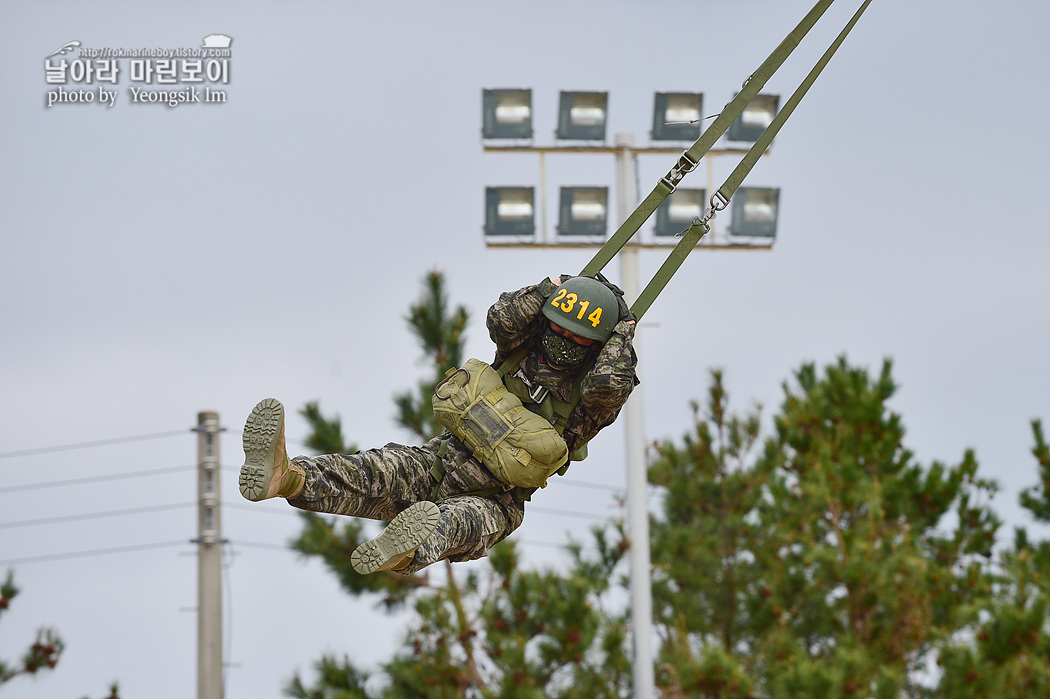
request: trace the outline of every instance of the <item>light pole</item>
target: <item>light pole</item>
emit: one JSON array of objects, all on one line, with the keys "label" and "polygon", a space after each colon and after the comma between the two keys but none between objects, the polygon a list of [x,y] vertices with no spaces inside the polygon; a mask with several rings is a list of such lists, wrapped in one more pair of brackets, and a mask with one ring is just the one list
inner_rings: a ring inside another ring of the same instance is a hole
[{"label": "light pole", "polygon": [[[635,697],[650,697],[655,686],[651,631],[652,610],[650,541],[647,499],[647,463],[645,450],[642,396],[642,390],[635,390],[624,406],[625,446],[630,575],[630,593],[634,646],[633,680]],[[615,144],[623,149],[616,156],[618,181],[617,212],[618,220],[625,220],[631,213],[638,199],[636,171],[637,162],[633,147],[633,134],[617,133]],[[637,299],[641,289],[638,274],[638,245],[627,244],[619,253],[621,264],[621,281],[626,299],[630,305]],[[634,345],[637,355],[642,356],[640,328],[636,328]]]},{"label": "light pole", "polygon": [[[620,222],[629,218],[638,203],[638,153],[679,154],[682,147],[654,146],[636,149],[632,133],[616,133],[615,145],[571,145],[539,146],[518,143],[497,145],[484,141],[485,152],[528,152],[540,155],[540,237],[536,239],[534,188],[526,187],[486,188],[485,240],[488,246],[525,245],[535,247],[600,247],[608,236],[604,209],[598,226],[589,225],[604,201],[600,188],[590,188],[582,208],[587,210],[587,231],[600,230],[600,239],[579,235],[566,218],[577,207],[575,198],[567,205],[565,187],[559,203],[559,235],[552,241],[548,235],[546,213],[546,154],[551,153],[614,154],[616,162],[617,202],[616,212]],[[655,688],[652,646],[651,562],[647,497],[647,474],[641,390],[635,390],[623,408],[627,484],[631,617],[634,630],[633,695],[637,699],[651,699]],[[651,241],[637,235],[620,250],[621,285],[629,305],[639,296],[638,253],[642,247],[666,247],[700,212],[691,209],[703,205],[704,191],[678,189],[682,195],[700,194],[695,200],[686,199],[684,216],[675,217],[675,200],[669,198],[658,210],[658,227]],[[484,90],[482,139],[532,139],[531,89]],[[605,140],[605,93],[562,93],[556,138]],[[652,138],[666,140],[690,140],[699,137],[700,95],[693,93],[656,93]],[[704,240],[697,247],[712,249],[770,249],[775,235],[777,195],[761,199],[765,206],[757,215],[771,225],[748,229],[746,212],[742,209],[732,211],[738,230],[728,241]],[[708,151],[708,193],[713,191],[712,155],[745,155],[747,149],[729,148]],[[640,327],[634,338],[635,349],[642,357]],[[748,124],[765,119],[763,115],[748,114]],[[769,96],[762,106],[775,105],[775,96]],[[661,219],[672,222],[662,232],[659,225]],[[574,112],[580,123],[573,124]]]}]

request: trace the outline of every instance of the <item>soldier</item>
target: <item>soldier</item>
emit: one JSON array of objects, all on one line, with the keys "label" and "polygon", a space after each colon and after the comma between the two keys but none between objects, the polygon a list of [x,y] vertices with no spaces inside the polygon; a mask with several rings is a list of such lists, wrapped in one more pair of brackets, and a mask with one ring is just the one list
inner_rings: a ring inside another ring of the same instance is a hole
[{"label": "soldier", "polygon": [[[276,399],[266,399],[257,404],[246,421],[243,438],[246,459],[238,480],[243,497],[255,501],[282,496],[294,507],[314,512],[362,517],[390,522],[378,537],[359,546],[351,556],[352,566],[362,575],[388,569],[408,575],[442,559],[461,561],[477,559],[521,525],[525,504],[537,488],[512,484],[501,470],[488,468],[464,442],[468,437],[447,432],[419,447],[394,444],[349,455],[335,454],[289,459],[286,450],[283,406]],[[631,344],[636,324],[618,289],[604,280],[585,277],[554,278],[502,295],[488,311],[486,324],[497,351],[492,367],[500,367],[503,384],[529,409],[555,424],[573,461],[586,456],[586,443],[615,419],[637,381],[635,370],[637,360]]]}]

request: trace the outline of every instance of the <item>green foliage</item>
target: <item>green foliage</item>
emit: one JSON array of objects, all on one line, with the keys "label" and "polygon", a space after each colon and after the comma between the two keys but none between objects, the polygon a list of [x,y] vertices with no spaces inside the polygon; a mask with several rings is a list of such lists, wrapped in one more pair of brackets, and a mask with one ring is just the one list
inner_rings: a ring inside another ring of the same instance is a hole
[{"label": "green foliage", "polygon": [[1044,522],[1050,522],[1050,447],[1047,443],[1044,436],[1041,422],[1035,419],[1032,423],[1032,427],[1035,444],[1032,451],[1037,460],[1040,483],[1024,491],[1021,495],[1020,501],[1023,506],[1031,512],[1037,521]]},{"label": "green foliage", "polygon": [[310,688],[305,686],[297,674],[285,688],[284,695],[296,699],[367,699],[371,696],[364,687],[369,676],[355,668],[345,655],[341,660],[325,655],[314,666],[318,676],[317,686]]},{"label": "green foliage", "polygon": [[[37,637],[24,653],[19,662],[13,664],[0,659],[0,686],[20,675],[35,675],[42,670],[49,670],[55,668],[64,650],[64,643],[53,629],[41,628],[37,633]],[[3,583],[0,583],[0,615],[5,614],[9,609],[11,601],[21,592],[14,582],[13,571],[9,570]]]},{"label": "green foliage", "polygon": [[509,699],[533,699],[585,697],[600,699],[626,696],[630,683],[630,660],[625,651],[626,619],[607,610],[610,581],[626,547],[621,537],[609,544],[607,531],[594,531],[596,552],[586,557],[578,545],[570,546],[572,564],[565,574],[550,570],[522,570],[514,542],[505,542],[492,549],[485,575],[469,574],[462,580],[450,574],[446,585],[421,591],[414,601],[415,619],[395,657],[383,666],[385,686],[369,694],[364,688],[366,675],[345,658],[340,663],[326,657],[317,665],[318,677],[315,687],[306,687],[297,675],[285,693],[298,699],[311,699],[331,696],[394,699],[473,697],[499,697]]},{"label": "green foliage", "polygon": [[683,448],[663,444],[650,479],[666,490],[662,515],[653,525],[654,610],[667,639],[661,651],[661,681],[666,690],[690,696],[749,696],[893,697],[921,691],[915,680],[940,640],[971,620],[975,602],[990,590],[992,578],[988,559],[999,523],[986,504],[996,489],[994,483],[976,477],[977,463],[968,451],[958,465],[919,467],[903,444],[902,419],[885,406],[895,390],[889,361],[875,377],[841,359],[819,374],[811,363],[796,371],[794,385],[784,384],[785,400],[774,420],[775,433],[758,448],[759,410],[742,417],[730,416],[720,373],[714,372],[708,402]]},{"label": "green foliage", "polygon": [[[0,660],[0,686],[21,675],[36,675],[41,671],[55,669],[65,649],[64,643],[55,630],[48,628],[40,628],[37,633],[36,639],[27,649],[18,663],[14,664]],[[7,612],[13,599],[20,593],[20,589],[14,584],[13,571],[9,570],[3,583],[0,583],[0,616]],[[110,686],[110,694],[104,699],[119,699],[117,682]]]},{"label": "green foliage", "polygon": [[307,447],[320,454],[349,454],[357,451],[357,447],[347,443],[343,435],[341,420],[338,415],[328,419],[321,413],[318,402],[314,401],[306,404],[299,412],[307,421],[311,430],[305,442]]},{"label": "green foliage", "polygon": [[[970,623],[943,645],[938,661],[943,669],[938,689],[940,695],[964,698],[993,697],[1050,697],[1050,541],[1030,542],[1025,528],[1016,528],[1012,547],[999,552],[998,569],[989,592],[974,603]],[[1022,493],[1020,503],[1039,521],[1050,521],[1050,458],[1040,421],[1032,422],[1034,445],[1032,452],[1037,461],[1040,482]]]}]

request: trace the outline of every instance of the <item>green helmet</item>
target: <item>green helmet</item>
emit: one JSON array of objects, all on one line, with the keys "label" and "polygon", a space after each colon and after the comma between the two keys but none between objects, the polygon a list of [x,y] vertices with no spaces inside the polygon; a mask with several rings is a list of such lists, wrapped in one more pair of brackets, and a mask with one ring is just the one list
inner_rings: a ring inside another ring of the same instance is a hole
[{"label": "green helmet", "polygon": [[592,277],[578,276],[567,279],[545,300],[542,311],[544,316],[551,321],[574,334],[603,343],[609,339],[619,318],[619,303],[613,291],[603,283]]}]

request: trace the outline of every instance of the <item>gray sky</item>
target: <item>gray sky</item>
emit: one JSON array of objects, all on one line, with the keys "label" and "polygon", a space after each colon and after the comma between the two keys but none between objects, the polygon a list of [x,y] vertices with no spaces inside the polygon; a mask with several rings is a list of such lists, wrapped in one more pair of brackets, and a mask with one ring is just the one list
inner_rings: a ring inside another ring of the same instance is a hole
[{"label": "gray sky", "polygon": [[[351,600],[321,567],[277,548],[298,532],[298,520],[281,501],[248,506],[236,490],[242,420],[259,398],[278,396],[290,410],[289,439],[303,440],[306,424],[294,413],[310,399],[342,417],[349,438],[364,448],[409,437],[394,426],[392,397],[425,371],[403,318],[428,268],[446,271],[452,300],[471,309],[468,354],[490,358],[483,314],[499,292],[584,266],[588,250],[487,250],[481,236],[485,185],[539,184],[536,155],[483,153],[480,138],[480,91],[486,87],[532,87],[537,144],[551,144],[559,89],[610,91],[610,135],[626,131],[647,146],[654,91],[702,91],[713,114],[808,10],[809,2],[388,2],[67,3],[2,1],[0,5],[0,122],[0,453],[185,430],[159,439],[0,458],[0,561],[186,541],[196,535],[196,414],[216,409],[228,431],[222,441],[224,532],[236,553],[227,572],[228,697],[275,697],[296,669],[306,671],[323,652],[345,653],[366,667],[391,656],[408,618],[387,621],[368,599]],[[783,382],[802,361],[831,362],[840,354],[875,371],[890,356],[901,388],[893,400],[918,461],[956,463],[968,447],[1004,489],[993,503],[1010,526],[1027,523],[1016,494],[1035,481],[1029,420],[1050,417],[1049,238],[1043,203],[1050,180],[1050,139],[1047,135],[1050,5],[1036,0],[876,0],[746,184],[782,187],[778,239],[773,252],[695,251],[647,316],[641,343],[646,438],[677,439],[690,427],[689,401],[704,397],[710,367],[722,367],[736,408],[780,405]],[[196,567],[191,544],[14,564],[23,593],[1,623],[0,658],[20,654],[41,624],[58,628],[69,647],[57,672],[9,685],[13,697],[100,696],[115,678],[126,697],[185,698],[195,691]],[[193,47],[215,32],[233,36],[227,104],[130,104],[128,58],[117,86],[117,104],[46,104],[45,57],[71,40],[94,48]],[[591,457],[534,500],[535,509],[517,534],[529,565],[560,564],[567,535],[585,539],[592,520],[619,514],[612,490],[624,484],[623,431],[614,425],[593,444]],[[788,95],[857,5],[840,1],[765,91]],[[549,198],[563,185],[616,185],[612,155],[549,157]],[[646,194],[673,163],[673,155],[642,155],[638,189]],[[163,469],[164,473],[68,486],[12,490],[17,486]],[[641,277],[650,278],[664,254],[641,252]],[[134,516],[76,517],[132,508],[163,508]],[[719,184],[734,163],[718,159],[713,168]],[[703,167],[682,186],[706,186]],[[50,525],[24,521],[70,516]]]}]

